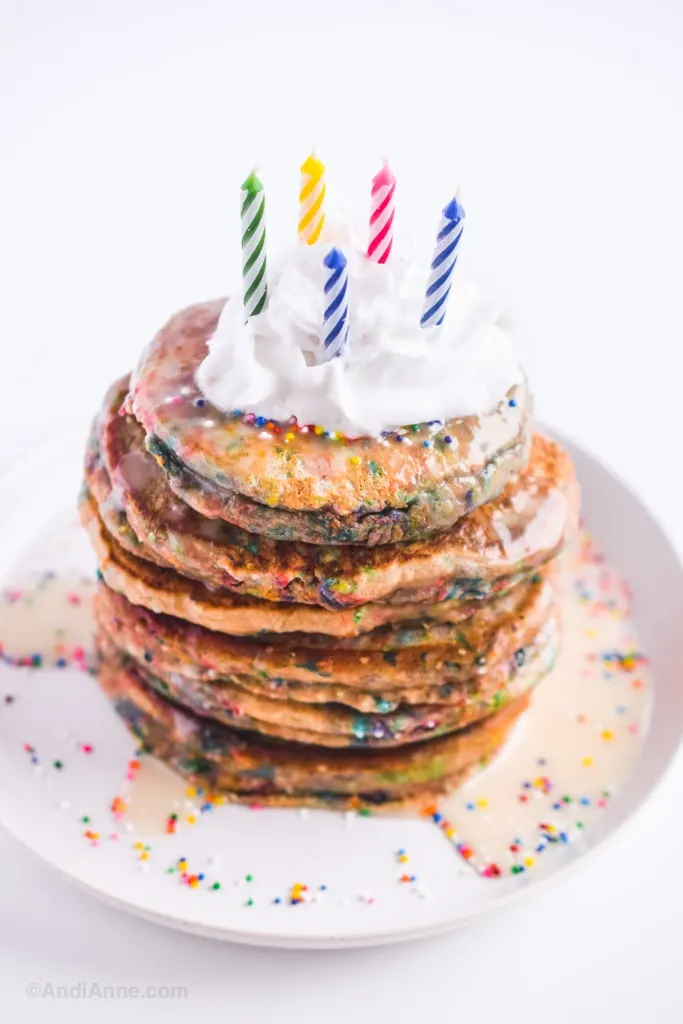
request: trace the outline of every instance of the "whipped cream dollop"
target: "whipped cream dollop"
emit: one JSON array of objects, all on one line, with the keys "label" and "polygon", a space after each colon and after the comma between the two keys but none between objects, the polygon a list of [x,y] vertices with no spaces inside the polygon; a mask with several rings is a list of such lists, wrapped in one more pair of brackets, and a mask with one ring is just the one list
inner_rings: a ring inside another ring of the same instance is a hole
[{"label": "whipped cream dollop", "polygon": [[[410,424],[491,412],[510,387],[523,378],[503,313],[484,302],[456,265],[445,321],[440,327],[421,329],[420,320],[430,265],[394,251],[384,266],[370,262],[344,225],[329,226],[322,241],[312,246],[298,243],[268,263],[268,303],[264,312],[245,321],[240,293],[225,303],[213,336],[208,340],[208,353],[196,372],[196,383],[206,399],[226,413],[238,409],[283,422],[295,415],[300,424],[313,423],[351,436],[372,435]],[[323,258],[333,244],[343,249],[348,261],[349,343],[341,356],[323,363],[322,321],[325,274]]]}]

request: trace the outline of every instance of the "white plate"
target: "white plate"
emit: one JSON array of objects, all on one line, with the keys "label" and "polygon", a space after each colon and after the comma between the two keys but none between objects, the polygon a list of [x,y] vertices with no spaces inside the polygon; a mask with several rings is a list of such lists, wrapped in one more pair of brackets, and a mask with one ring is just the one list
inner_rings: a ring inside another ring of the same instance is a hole
[{"label": "white plate", "polygon": [[[140,835],[112,825],[108,806],[122,789],[125,767],[134,750],[132,739],[90,677],[68,669],[38,672],[0,667],[0,694],[21,690],[23,676],[31,680],[14,706],[0,709],[0,822],[22,843],[67,878],[114,905],[159,923],[212,937],[252,944],[301,948],[372,945],[428,935],[463,924],[561,874],[600,845],[644,803],[670,763],[683,731],[683,705],[679,687],[680,611],[683,606],[683,569],[660,527],[629,489],[587,453],[565,441],[576,463],[583,490],[584,517],[603,551],[631,583],[639,637],[654,666],[655,696],[651,724],[637,769],[580,842],[554,850],[531,873],[494,880],[482,879],[463,864],[440,830],[428,821],[403,818],[360,818],[329,813],[220,807],[203,815],[196,826],[181,825],[176,835]],[[6,575],[22,550],[31,548],[33,562],[85,570],[93,564],[75,528],[63,532],[79,486],[84,430],[73,428],[36,451],[11,470],[0,483],[0,499],[5,525],[0,541],[0,574]],[[181,854],[187,857],[190,871],[206,874],[198,890],[178,883],[178,876],[165,871]],[[409,871],[419,877],[417,886],[399,885],[398,849],[409,851]],[[291,907],[286,901],[292,883],[305,883],[316,901]],[[140,861],[134,841],[150,845],[148,862]],[[89,827],[103,836],[96,848],[83,837]],[[24,742],[34,747],[39,764],[32,766]],[[63,760],[64,770],[53,770],[53,759]],[[221,889],[207,891],[213,879],[220,881]],[[93,754],[85,753],[79,743],[93,746]]]}]

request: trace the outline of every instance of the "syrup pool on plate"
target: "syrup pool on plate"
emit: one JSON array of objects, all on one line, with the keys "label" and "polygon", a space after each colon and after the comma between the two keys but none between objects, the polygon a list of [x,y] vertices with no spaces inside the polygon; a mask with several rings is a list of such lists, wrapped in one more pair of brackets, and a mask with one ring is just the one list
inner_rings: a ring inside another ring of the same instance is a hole
[{"label": "syrup pool on plate", "polygon": [[535,690],[531,706],[498,759],[441,802],[434,816],[460,851],[479,872],[491,876],[529,871],[552,846],[579,841],[627,777],[640,752],[650,713],[651,681],[648,664],[638,645],[631,615],[629,587],[601,556],[590,537],[583,532],[576,547],[562,558],[562,637],[557,665]]}]

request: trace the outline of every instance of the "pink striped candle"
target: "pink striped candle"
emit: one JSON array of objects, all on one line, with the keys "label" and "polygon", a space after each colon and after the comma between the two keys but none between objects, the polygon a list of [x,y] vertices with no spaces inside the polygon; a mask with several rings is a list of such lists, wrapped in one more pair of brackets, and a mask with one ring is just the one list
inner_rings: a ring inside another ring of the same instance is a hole
[{"label": "pink striped candle", "polygon": [[383,167],[375,176],[372,182],[370,228],[370,236],[367,254],[368,258],[377,263],[386,263],[391,251],[393,240],[394,198],[396,180],[385,160]]}]

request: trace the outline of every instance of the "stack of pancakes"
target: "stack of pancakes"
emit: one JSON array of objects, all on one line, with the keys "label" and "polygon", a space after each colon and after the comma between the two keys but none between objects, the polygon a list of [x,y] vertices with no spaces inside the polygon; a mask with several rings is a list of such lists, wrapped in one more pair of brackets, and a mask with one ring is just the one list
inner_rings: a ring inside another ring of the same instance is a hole
[{"label": "stack of pancakes", "polygon": [[514,387],[488,415],[414,425],[376,438],[344,438],[293,422],[281,424],[238,411],[224,415],[203,398],[194,379],[223,304],[194,305],[173,318],[147,348],[132,378],[111,387],[89,440],[80,510],[99,558],[101,579],[95,603],[100,682],[144,747],[187,776],[237,802],[388,808],[415,803],[454,787],[496,752],[556,657],[559,631],[554,560],[577,526],[578,490],[570,459],[554,442],[532,433],[530,399],[525,383]]}]

